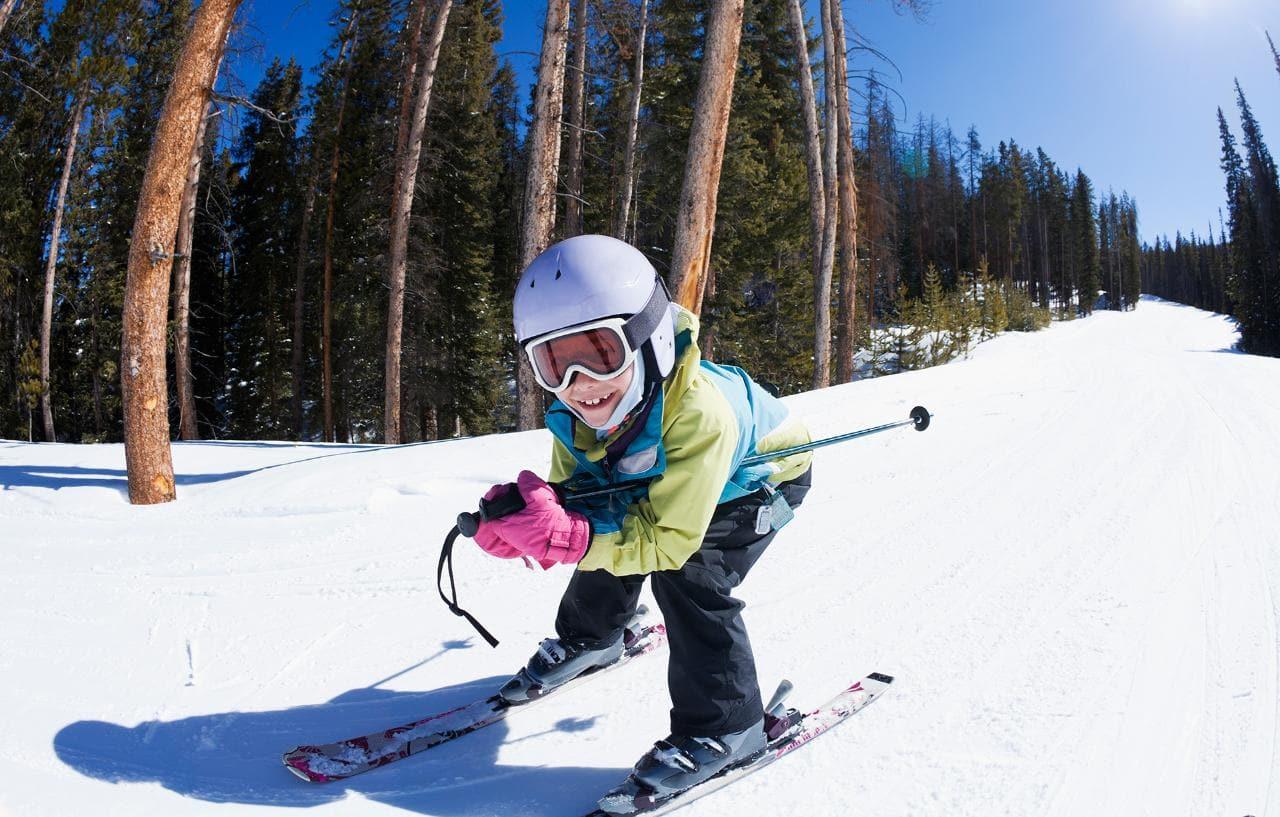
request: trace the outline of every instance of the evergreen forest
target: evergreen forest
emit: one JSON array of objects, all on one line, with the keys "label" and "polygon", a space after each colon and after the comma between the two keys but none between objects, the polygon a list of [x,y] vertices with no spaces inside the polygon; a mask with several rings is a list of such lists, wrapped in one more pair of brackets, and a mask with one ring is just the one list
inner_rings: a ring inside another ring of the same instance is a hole
[{"label": "evergreen forest", "polygon": [[[403,334],[399,350],[400,442],[479,434],[516,427],[517,352],[510,331],[510,295],[520,268],[534,95],[497,47],[504,19],[500,0],[341,0],[330,22],[332,39],[320,66],[274,61],[255,88],[243,89],[224,62],[208,106],[190,174],[189,219],[179,223],[169,324],[170,426],[185,439],[281,439],[377,442],[384,438],[389,271],[406,135],[413,133],[411,68],[430,65],[433,77],[412,187],[403,280]],[[821,20],[807,18],[803,25],[823,143],[834,137],[830,87],[845,91],[851,110],[857,241],[835,252],[850,274],[834,289],[829,310],[837,316],[833,356],[855,359],[837,378],[865,377],[937,363],[1002,330],[1031,330],[1101,308],[1132,309],[1142,290],[1238,315],[1250,350],[1279,352],[1280,193],[1275,166],[1239,90],[1243,144],[1222,124],[1229,209],[1219,231],[1141,246],[1137,203],[1061,156],[922,116],[906,122],[877,57],[850,41],[841,84],[828,83]],[[131,236],[155,130],[196,5],[192,0],[10,0],[0,38],[0,437],[89,443],[123,439],[122,324]],[[721,176],[712,253],[701,317],[706,355],[741,365],[787,394],[813,387],[816,302],[802,67],[783,0],[746,0]],[[677,206],[695,114],[709,3],[704,0],[598,0],[573,3],[553,237],[602,232],[631,241],[665,274],[672,266]],[[240,19],[229,48],[251,48],[253,29]],[[421,60],[439,23],[438,55]]]},{"label": "evergreen forest", "polygon": [[[1207,224],[1205,233],[1176,234],[1172,241],[1165,235],[1143,248],[1144,284],[1146,292],[1204,309],[1232,315],[1240,325],[1242,352],[1275,356],[1280,355],[1280,173],[1239,81],[1233,89],[1242,139],[1238,138],[1221,106],[1216,112],[1221,144],[1220,165],[1225,178],[1225,211],[1220,211],[1219,224]],[[1280,53],[1268,33],[1267,39],[1278,77],[1280,73]]]}]

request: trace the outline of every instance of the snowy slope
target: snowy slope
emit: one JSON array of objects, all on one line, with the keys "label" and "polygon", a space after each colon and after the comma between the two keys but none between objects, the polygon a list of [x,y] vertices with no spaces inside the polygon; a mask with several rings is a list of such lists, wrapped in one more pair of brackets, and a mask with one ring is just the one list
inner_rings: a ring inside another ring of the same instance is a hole
[{"label": "snowy slope", "polygon": [[[799,395],[788,402],[821,435],[902,418],[918,402],[937,414],[929,432],[898,431],[819,452],[813,493],[742,589],[763,680],[794,679],[793,704],[816,704],[854,677],[876,669],[899,678],[885,700],[788,760],[692,806],[685,814],[915,815],[1280,815],[1277,604],[1280,597],[1280,361],[1229,353],[1234,329],[1221,317],[1148,298],[1135,314],[1102,314],[1033,335],[1003,336],[950,366]],[[457,558],[461,601],[503,640],[493,651],[435,597],[434,572],[441,537],[489,484],[548,464],[548,436],[534,433],[392,448],[222,442],[175,445],[180,502],[136,509],[126,504],[121,446],[0,445],[0,814],[31,815],[357,814],[570,815],[584,810],[666,729],[665,653],[448,746],[332,787],[303,785],[278,765],[278,752],[296,743],[341,738],[470,700],[520,665],[549,628],[567,569],[538,574],[463,547]]]}]

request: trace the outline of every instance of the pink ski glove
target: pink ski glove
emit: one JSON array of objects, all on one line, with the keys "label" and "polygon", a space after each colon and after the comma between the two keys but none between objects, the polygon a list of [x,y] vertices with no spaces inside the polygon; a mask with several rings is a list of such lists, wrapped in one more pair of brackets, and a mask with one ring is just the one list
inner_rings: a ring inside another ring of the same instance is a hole
[{"label": "pink ski glove", "polygon": [[[526,505],[525,509],[515,514],[482,523],[475,539],[486,551],[505,558],[515,557],[502,555],[512,549],[519,555],[527,556],[539,562],[545,568],[555,563],[575,564],[583,558],[590,543],[590,524],[584,515],[564,509],[551,486],[535,474],[527,470],[520,473],[517,484]],[[495,496],[499,496],[501,485],[490,491]]]},{"label": "pink ski glove", "polygon": [[[503,539],[496,526],[493,522],[481,522],[475,535],[474,540],[484,552],[499,558],[508,559],[521,558],[524,554]],[[507,489],[506,484],[495,484],[483,497],[487,502],[504,495]]]}]

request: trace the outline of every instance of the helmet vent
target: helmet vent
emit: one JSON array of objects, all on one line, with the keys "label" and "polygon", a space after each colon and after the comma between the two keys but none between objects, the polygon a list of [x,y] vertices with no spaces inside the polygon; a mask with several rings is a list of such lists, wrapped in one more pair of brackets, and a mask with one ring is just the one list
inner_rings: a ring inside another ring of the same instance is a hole
[{"label": "helmet vent", "polygon": [[555,276],[555,279],[558,280],[561,278],[562,274],[561,270],[557,269]]}]

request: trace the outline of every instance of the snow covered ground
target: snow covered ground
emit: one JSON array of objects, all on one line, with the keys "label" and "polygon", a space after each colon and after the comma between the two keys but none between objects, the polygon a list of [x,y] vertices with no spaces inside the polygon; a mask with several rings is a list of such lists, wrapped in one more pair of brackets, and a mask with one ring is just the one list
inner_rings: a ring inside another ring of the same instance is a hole
[{"label": "snow covered ground", "polygon": [[[1277,604],[1280,592],[1280,361],[1232,353],[1233,328],[1225,318],[1148,298],[1134,314],[1102,314],[1031,335],[1007,335],[978,347],[971,361],[799,395],[788,402],[821,435],[897,419],[919,402],[937,414],[929,432],[896,431],[819,452],[811,497],[741,589],[763,681],[794,680],[794,705],[818,704],[847,681],[874,669],[898,677],[889,695],[844,726],[767,770],[692,805],[686,813],[717,817],[752,815],[1177,815],[1280,815]],[[474,735],[340,785],[304,785],[279,766],[279,753],[295,744],[343,738],[473,699],[518,667],[549,629],[567,568],[539,574],[461,546],[457,559],[461,601],[503,640],[492,650],[440,604],[433,582],[440,539],[489,484],[548,464],[549,437],[536,432],[395,448],[219,442],[174,445],[180,501],[142,509],[126,504],[122,447],[0,444],[0,815],[207,815],[305,814],[568,815],[584,812],[666,728],[665,652]]]}]

